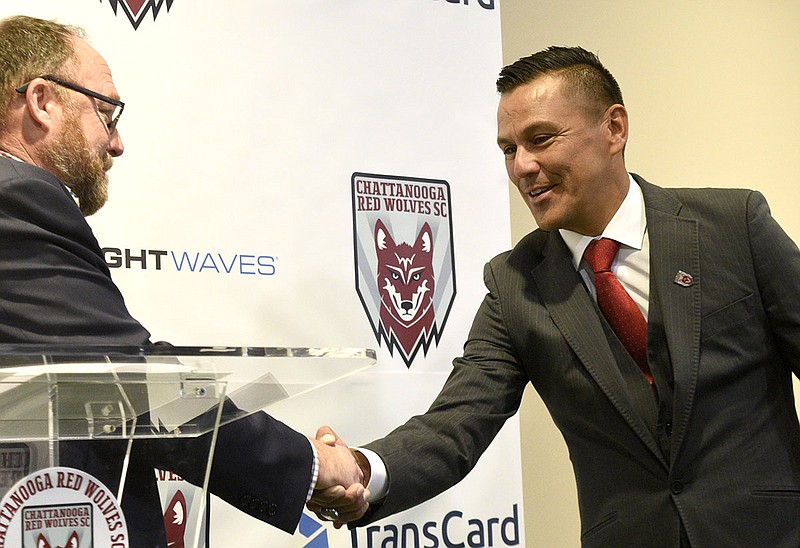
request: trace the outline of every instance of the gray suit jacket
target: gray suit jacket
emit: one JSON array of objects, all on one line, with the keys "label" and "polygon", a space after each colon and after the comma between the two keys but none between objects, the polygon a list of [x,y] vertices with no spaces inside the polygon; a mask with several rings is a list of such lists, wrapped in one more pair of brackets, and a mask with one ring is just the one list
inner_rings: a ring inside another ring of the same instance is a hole
[{"label": "gray suit jacket", "polygon": [[[682,528],[693,546],[800,546],[800,427],[795,407],[791,376],[800,374],[800,251],[771,217],[764,198],[757,192],[742,190],[658,188],[635,176],[643,190],[650,242],[650,306],[648,329],[648,357],[662,397],[660,405],[607,325],[571,263],[569,251],[557,232],[533,231],[511,251],[497,256],[486,266],[484,277],[489,291],[476,316],[464,352],[439,396],[425,415],[415,417],[384,438],[366,446],[383,456],[389,473],[389,496],[372,508],[360,525],[416,505],[458,482],[470,471],[505,420],[517,411],[525,385],[532,381],[566,440],[577,481],[583,546],[679,546]],[[678,270],[692,274],[695,283],[687,288],[674,282]]]}]

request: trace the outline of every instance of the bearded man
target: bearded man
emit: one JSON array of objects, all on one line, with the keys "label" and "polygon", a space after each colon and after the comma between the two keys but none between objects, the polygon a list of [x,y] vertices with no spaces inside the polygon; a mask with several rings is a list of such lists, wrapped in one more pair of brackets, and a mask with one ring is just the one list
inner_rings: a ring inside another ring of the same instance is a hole
[{"label": "bearded man", "polygon": [[[107,199],[107,171],[124,149],[117,125],[124,108],[105,59],[88,44],[81,29],[35,18],[17,16],[0,21],[0,282],[0,344],[148,345],[151,334],[129,314],[121,294],[111,278],[101,248],[84,218],[100,209]],[[266,414],[259,412],[220,428],[209,485],[212,492],[252,516],[289,532],[295,529],[311,489],[357,483],[363,478],[348,448],[312,441]],[[122,504],[128,525],[131,547],[167,546],[154,471],[154,467],[174,471],[192,482],[202,481],[203,463],[208,450],[207,439],[191,440],[138,440],[133,445]],[[95,473],[116,493],[112,471],[120,467],[125,454],[124,442],[61,443],[59,463]]]}]

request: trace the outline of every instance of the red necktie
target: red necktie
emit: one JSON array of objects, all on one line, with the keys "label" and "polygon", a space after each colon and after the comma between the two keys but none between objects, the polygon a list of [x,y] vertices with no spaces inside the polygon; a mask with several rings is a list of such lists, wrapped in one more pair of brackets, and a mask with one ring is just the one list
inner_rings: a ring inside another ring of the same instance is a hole
[{"label": "red necktie", "polygon": [[602,238],[591,242],[584,253],[584,258],[595,273],[595,285],[598,305],[611,327],[652,385],[653,381],[647,358],[647,322],[631,297],[611,270],[611,266],[618,252],[620,243],[607,238]]}]

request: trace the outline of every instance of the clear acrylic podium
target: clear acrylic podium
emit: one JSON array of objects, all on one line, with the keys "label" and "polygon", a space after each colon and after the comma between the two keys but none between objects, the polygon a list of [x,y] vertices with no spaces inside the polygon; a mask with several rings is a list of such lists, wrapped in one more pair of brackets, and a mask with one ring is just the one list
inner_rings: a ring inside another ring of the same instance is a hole
[{"label": "clear acrylic podium", "polygon": [[[95,547],[104,545],[103,520],[95,519],[87,530],[86,510],[96,492],[86,490],[94,481],[95,469],[70,473],[77,466],[63,464],[66,448],[82,444],[104,444],[115,439],[124,454],[113,462],[114,470],[102,472],[103,484],[118,502],[125,498],[124,487],[134,439],[155,439],[208,438],[207,453],[194,482],[203,492],[191,512],[202,517],[218,427],[268,407],[275,402],[294,397],[372,366],[376,354],[370,349],[334,348],[194,347],[152,345],[140,347],[0,345],[0,508],[6,507],[5,514],[0,513],[0,536],[6,546],[37,545],[36,535],[54,535],[50,545],[67,545],[69,534],[93,538]],[[185,532],[186,546],[197,546],[203,533],[202,519],[195,519],[194,530]],[[185,508],[169,519],[186,521]],[[81,526],[48,529],[44,526],[68,524]],[[136,516],[124,515],[125,523],[135,522]],[[77,500],[67,500],[73,490]]]}]

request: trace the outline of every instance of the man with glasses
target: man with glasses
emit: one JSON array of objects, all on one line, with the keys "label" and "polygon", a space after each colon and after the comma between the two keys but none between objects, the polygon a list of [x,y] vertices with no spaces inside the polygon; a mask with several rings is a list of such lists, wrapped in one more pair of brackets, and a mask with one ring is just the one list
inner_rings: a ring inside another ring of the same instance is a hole
[{"label": "man with glasses", "polygon": [[[104,58],[85,41],[82,29],[19,15],[0,21],[0,343],[148,345],[151,334],[129,314],[120,292],[111,279],[100,248],[84,217],[97,212],[107,200],[108,170],[124,149],[117,125],[124,107]],[[348,448],[312,441],[262,412],[225,426],[219,432],[210,482],[212,492],[252,516],[290,532],[295,529],[311,489],[362,481],[361,474]],[[202,469],[173,469],[174,455],[193,450],[193,441],[169,442],[135,442],[122,502],[133,547],[167,546],[155,478],[154,467],[170,469],[192,481]],[[122,444],[108,443],[99,449],[72,445],[62,449],[62,462],[100,463],[122,461]]]},{"label": "man with glasses", "polygon": [[[109,97],[93,91],[76,84],[63,80],[51,75],[44,75],[41,78],[55,83],[66,88],[99,100],[109,105],[105,108],[97,110],[104,117],[104,122],[106,125],[109,133],[113,132],[124,108],[124,102]],[[30,82],[17,88],[16,91],[20,93],[25,93],[30,83]]]}]

